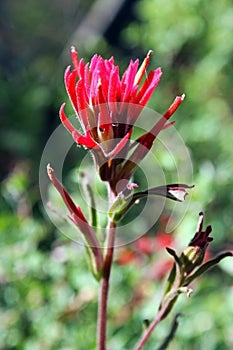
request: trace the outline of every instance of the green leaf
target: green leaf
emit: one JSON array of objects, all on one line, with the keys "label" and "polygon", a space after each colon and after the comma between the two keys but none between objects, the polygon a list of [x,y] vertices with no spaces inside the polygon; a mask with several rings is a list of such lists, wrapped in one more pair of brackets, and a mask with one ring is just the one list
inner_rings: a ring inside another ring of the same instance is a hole
[{"label": "green leaf", "polygon": [[108,214],[111,219],[115,222],[117,222],[122,219],[124,215],[125,215],[129,208],[132,204],[129,207],[129,202],[126,200],[124,196],[120,195],[119,195],[116,200],[111,207]]},{"label": "green leaf", "polygon": [[94,194],[92,189],[89,183],[89,180],[87,174],[84,172],[80,172],[80,177],[81,177],[83,181],[81,183],[84,191],[86,195],[89,199],[90,203],[90,221],[92,226],[97,227],[97,219],[96,206]]},{"label": "green leaf", "polygon": [[211,260],[210,260],[197,269],[195,273],[194,273],[185,280],[185,284],[184,285],[186,286],[192,282],[194,280],[201,275],[210,268],[214,266],[220,262],[220,261],[226,257],[231,257],[233,256],[233,252],[232,251],[228,251],[221,254],[215,258]]},{"label": "green leaf", "polygon": [[164,294],[165,295],[171,291],[169,290],[171,290],[176,277],[177,268],[175,262],[174,264],[169,275],[166,286]]}]

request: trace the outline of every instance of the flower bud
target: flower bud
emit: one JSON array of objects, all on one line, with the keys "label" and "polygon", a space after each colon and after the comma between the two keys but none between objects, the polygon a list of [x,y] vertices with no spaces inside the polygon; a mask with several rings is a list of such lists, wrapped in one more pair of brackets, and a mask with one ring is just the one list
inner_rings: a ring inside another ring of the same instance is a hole
[{"label": "flower bud", "polygon": [[185,273],[188,274],[191,272],[202,263],[205,255],[206,250],[209,244],[213,239],[213,238],[208,236],[212,230],[211,226],[207,226],[207,227],[203,232],[202,230],[204,213],[203,215],[202,211],[199,215],[199,219],[196,233],[194,237],[191,241],[188,246],[183,252],[181,256],[181,259]]}]

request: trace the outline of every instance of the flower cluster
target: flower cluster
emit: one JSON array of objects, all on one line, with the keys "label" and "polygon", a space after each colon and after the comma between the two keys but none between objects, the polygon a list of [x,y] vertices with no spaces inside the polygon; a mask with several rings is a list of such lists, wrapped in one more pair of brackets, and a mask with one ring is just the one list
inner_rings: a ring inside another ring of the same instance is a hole
[{"label": "flower cluster", "polygon": [[[134,126],[141,112],[147,103],[158,84],[162,73],[160,68],[150,71],[146,77],[146,71],[153,51],[149,52],[139,68],[139,60],[131,61],[128,67],[120,80],[119,67],[114,62],[113,57],[107,60],[95,54],[89,63],[85,64],[83,59],[79,60],[77,51],[72,46],[71,55],[74,68],[67,67],[64,78],[68,95],[77,117],[83,130],[82,134],[75,128],[64,112],[65,102],[60,109],[60,117],[64,126],[72,135],[75,142],[91,150],[101,180],[109,183],[113,199],[109,207],[108,217],[115,223],[122,219],[129,209],[142,198],[153,195],[166,197],[176,201],[184,201],[187,194],[187,189],[192,187],[185,184],[176,184],[164,185],[132,193],[139,185],[129,182],[139,163],[147,154],[151,148],[155,139],[159,132],[174,123],[168,121],[184,99],[184,95],[176,97],[173,103],[160,119],[152,125],[151,130],[142,135],[134,141],[130,140]],[[53,170],[49,164],[48,169],[48,176],[60,194],[70,214],[69,218],[81,231],[88,246],[93,247],[92,252],[95,262],[95,270],[100,272],[103,262],[103,257],[100,248],[100,244],[95,231],[95,222],[85,217],[80,207],[76,205],[71,197],[56,177]]]},{"label": "flower cluster", "polygon": [[[75,142],[91,150],[101,179],[108,182],[115,193],[116,191],[116,184],[122,179],[129,181],[138,164],[146,155],[152,146],[155,139],[159,132],[173,123],[166,123],[184,99],[184,95],[177,97],[169,108],[160,119],[160,120],[153,125],[150,131],[140,137],[132,143],[130,143],[133,127],[141,112],[159,83],[162,73],[160,68],[150,71],[142,83],[153,51],[149,51],[141,66],[139,68],[139,60],[131,61],[128,67],[120,80],[119,67],[114,64],[114,59],[112,56],[108,61],[100,56],[94,55],[90,63],[85,64],[83,59],[79,60],[78,54],[73,46],[71,49],[71,55],[74,68],[70,66],[66,69],[64,79],[67,92],[75,112],[83,130],[83,135],[71,124],[64,111],[65,103],[61,106],[60,113],[61,120],[66,129],[71,133]],[[127,158],[129,151],[132,151],[131,157]]]}]

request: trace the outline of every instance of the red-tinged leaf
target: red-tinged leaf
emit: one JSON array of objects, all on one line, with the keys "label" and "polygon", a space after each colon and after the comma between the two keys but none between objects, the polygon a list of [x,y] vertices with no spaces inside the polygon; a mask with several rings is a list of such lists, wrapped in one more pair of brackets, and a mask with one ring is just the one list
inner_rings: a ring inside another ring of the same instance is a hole
[{"label": "red-tinged leaf", "polygon": [[78,133],[76,134],[80,136],[81,136],[81,135],[70,122],[65,113],[64,110],[66,103],[63,103],[60,109],[59,113],[61,121],[65,128],[72,134],[74,132]]},{"label": "red-tinged leaf", "polygon": [[58,180],[55,175],[54,172],[53,168],[48,164],[47,168],[47,172],[50,179],[53,184],[57,190],[60,194],[67,208],[71,214],[71,215],[75,214],[78,217],[85,222],[87,222],[80,208],[76,206],[71,197],[64,187],[63,186]]},{"label": "red-tinged leaf", "polygon": [[78,216],[82,221],[87,223],[87,220],[84,215],[80,207],[78,205],[77,209],[78,213]]},{"label": "red-tinged leaf", "polygon": [[103,258],[102,251],[100,247],[100,244],[96,235],[92,227],[88,223],[88,222],[79,206],[76,206],[71,197],[61,184],[57,179],[52,168],[48,164],[47,169],[48,175],[51,181],[60,194],[70,213],[70,219],[73,221],[83,234],[84,237],[94,257],[93,260],[97,275],[102,273],[103,263]]},{"label": "red-tinged leaf", "polygon": [[72,134],[72,136],[75,142],[80,145],[84,146],[90,149],[97,148],[101,147],[95,142],[91,136],[91,133],[87,131],[87,134],[85,135],[81,135],[75,130]]},{"label": "red-tinged leaf", "polygon": [[77,71],[75,70],[74,69],[71,73],[70,70],[70,66],[68,66],[65,72],[64,77],[66,89],[69,97],[72,103],[74,110],[75,108],[76,113],[78,113],[78,105],[77,103],[75,90],[77,75]]},{"label": "red-tinged leaf", "polygon": [[170,119],[170,118],[175,112],[180,105],[183,101],[185,97],[185,94],[180,95],[182,96],[177,96],[174,101],[169,108],[164,114],[163,116],[166,120]]}]

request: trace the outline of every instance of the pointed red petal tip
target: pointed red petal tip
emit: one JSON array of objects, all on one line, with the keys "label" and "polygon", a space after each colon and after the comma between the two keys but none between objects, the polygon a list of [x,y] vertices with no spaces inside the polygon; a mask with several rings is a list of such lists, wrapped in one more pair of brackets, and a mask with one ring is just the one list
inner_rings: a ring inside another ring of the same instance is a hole
[{"label": "pointed red petal tip", "polygon": [[64,110],[66,103],[63,103],[60,108],[59,113],[60,119],[65,128],[72,134],[76,130],[72,124],[71,124],[64,111]]},{"label": "pointed red petal tip", "polygon": [[51,182],[52,182],[55,187],[60,194],[64,202],[72,217],[75,216],[77,217],[86,223],[87,223],[87,220],[84,215],[80,207],[75,204],[69,194],[60,182],[59,182],[54,173],[54,169],[48,163],[47,168],[47,173]]},{"label": "pointed red petal tip", "polygon": [[75,69],[78,69],[79,63],[78,54],[74,46],[71,46],[71,57],[73,65]]},{"label": "pointed red petal tip", "polygon": [[95,142],[91,136],[90,132],[86,132],[88,133],[86,135],[82,135],[76,130],[75,129],[72,133],[72,136],[75,142],[78,144],[90,149],[99,148],[100,148],[98,144]]},{"label": "pointed red petal tip", "polygon": [[151,56],[153,55],[153,51],[151,50],[149,50],[139,69],[135,77],[134,81],[134,85],[138,85],[141,81],[144,74],[149,64]]},{"label": "pointed red petal tip", "polygon": [[71,124],[64,111],[64,106],[65,108],[66,103],[63,103],[60,109],[59,113],[61,121],[65,128],[71,133],[73,138],[76,143],[84,146],[90,149],[97,147],[99,147],[97,143],[95,142],[91,136],[91,133],[87,131],[86,135],[83,135],[79,133],[77,129]]},{"label": "pointed red petal tip", "polygon": [[153,50],[149,50],[147,54],[147,57],[150,58],[154,53],[154,51]]},{"label": "pointed red petal tip", "polygon": [[163,117],[168,120],[175,112],[180,105],[183,101],[185,97],[185,94],[180,95],[182,96],[177,96],[171,105],[168,109],[164,114]]},{"label": "pointed red petal tip", "polygon": [[182,101],[184,100],[186,95],[185,94],[184,92],[180,97]]}]

